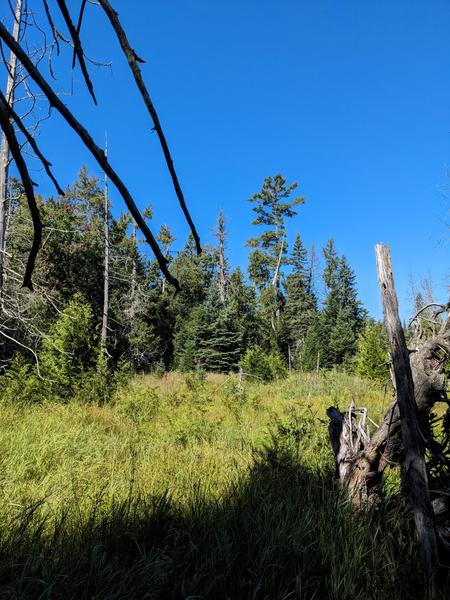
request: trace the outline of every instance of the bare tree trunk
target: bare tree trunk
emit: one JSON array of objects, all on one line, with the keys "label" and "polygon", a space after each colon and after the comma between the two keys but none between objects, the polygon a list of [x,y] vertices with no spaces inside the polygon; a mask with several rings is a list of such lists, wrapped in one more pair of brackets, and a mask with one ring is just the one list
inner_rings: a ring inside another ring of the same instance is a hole
[{"label": "bare tree trunk", "polygon": [[136,279],[137,275],[136,260],[137,242],[136,238],[137,232],[137,224],[133,219],[133,224],[131,237],[133,245],[133,259],[132,264],[131,283],[130,300],[130,304],[132,312],[132,317],[134,313],[135,298],[136,294]]},{"label": "bare tree trunk", "polygon": [[397,297],[394,282],[389,247],[379,243],[375,248],[379,283],[381,290],[385,323],[391,348],[391,354],[395,377],[396,397],[399,409],[403,449],[404,453],[403,476],[414,517],[417,539],[426,573],[429,579],[435,571],[438,559],[433,510],[430,499],[424,453],[424,447],[422,435],[419,427],[413,380],[410,362],[403,329],[399,318]]},{"label": "bare tree trunk", "polygon": [[283,237],[281,242],[279,254],[276,267],[272,281],[272,286],[276,286],[278,282],[280,269],[281,265],[281,261],[282,259],[285,241]]},{"label": "bare tree trunk", "polygon": [[[328,409],[330,439],[336,459],[337,472],[342,483],[351,492],[355,509],[378,501],[383,471],[388,467],[401,467],[404,485],[402,491],[408,495],[416,528],[417,541],[421,552],[424,569],[429,581],[438,564],[438,547],[443,559],[450,554],[450,537],[448,526],[450,515],[450,460],[448,456],[450,445],[450,409],[440,416],[434,416],[431,411],[437,402],[447,404],[445,366],[450,357],[450,304],[440,305],[434,315],[435,325],[428,339],[419,334],[414,340],[415,348],[411,351],[407,349],[403,332],[398,315],[397,302],[388,247],[376,246],[377,264],[385,317],[391,348],[395,398],[379,426],[372,422],[376,429],[372,434],[366,426],[367,410],[353,405],[344,413],[333,407]],[[433,489],[429,489],[429,476],[434,477]],[[425,446],[429,457],[426,465],[424,456]],[[439,317],[442,313],[448,313],[444,321]],[[436,434],[442,430],[444,434],[442,439]],[[410,322],[417,321],[418,314]],[[436,420],[441,421],[441,429]]]},{"label": "bare tree trunk", "polygon": [[[6,246],[6,227],[8,211],[8,170],[10,151],[5,132],[2,132],[1,140],[0,159],[0,293],[1,301],[3,302],[4,265]],[[17,62],[17,57],[11,50],[7,78],[5,98],[9,106],[13,106],[14,100],[15,85]],[[19,40],[22,11],[22,0],[17,0],[15,12],[13,31],[13,37],[15,41]]]},{"label": "bare tree trunk", "polygon": [[226,236],[224,215],[222,210],[220,210],[217,223],[216,235],[218,240],[219,275],[218,280],[218,286],[220,299],[223,305],[225,304],[227,296],[227,263],[225,255],[225,240]]},{"label": "bare tree trunk", "polygon": [[[104,208],[103,212],[104,216],[104,288],[103,311],[101,337],[101,349],[107,356],[107,334],[108,326],[109,304],[109,209],[108,186],[108,177],[105,172],[104,187]],[[107,156],[107,139],[105,142],[105,156]]]}]

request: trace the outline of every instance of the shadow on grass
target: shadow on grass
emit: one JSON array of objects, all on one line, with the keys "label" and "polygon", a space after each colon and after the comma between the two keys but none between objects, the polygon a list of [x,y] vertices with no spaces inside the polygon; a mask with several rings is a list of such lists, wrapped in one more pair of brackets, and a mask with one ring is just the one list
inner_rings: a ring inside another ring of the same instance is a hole
[{"label": "shadow on grass", "polygon": [[37,505],[26,510],[9,530],[1,532],[0,559],[1,598],[96,599],[263,599],[271,600],[316,599],[423,598],[421,581],[415,560],[415,551],[394,507],[385,505],[378,513],[355,517],[335,484],[332,473],[314,474],[302,468],[297,441],[291,436],[281,436],[255,457],[255,464],[239,483],[232,486],[225,497],[215,502],[205,499],[200,489],[196,489],[189,507],[180,508],[167,496],[152,499],[141,497],[110,506],[98,499],[88,517],[75,516],[71,511],[54,521],[43,515],[43,505]]}]

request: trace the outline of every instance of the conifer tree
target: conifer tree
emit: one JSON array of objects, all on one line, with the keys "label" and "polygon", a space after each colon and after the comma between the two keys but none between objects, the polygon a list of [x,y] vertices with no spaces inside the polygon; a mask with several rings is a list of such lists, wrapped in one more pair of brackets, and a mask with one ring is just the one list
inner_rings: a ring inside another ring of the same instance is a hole
[{"label": "conifer tree", "polygon": [[261,323],[257,313],[255,288],[245,283],[243,274],[238,266],[230,275],[228,287],[228,298],[227,309],[231,320],[238,325],[239,330],[242,336],[242,342],[244,349],[261,342]]},{"label": "conifer tree", "polygon": [[262,226],[266,229],[260,236],[250,239],[247,244],[254,250],[250,256],[249,271],[250,277],[256,286],[260,288],[270,285],[279,286],[282,265],[286,262],[285,256],[287,251],[286,230],[286,219],[296,215],[295,207],[304,202],[304,197],[297,197],[290,201],[286,201],[298,184],[295,182],[290,185],[286,185],[286,179],[277,173],[274,177],[267,177],[264,181],[261,191],[255,194],[248,200],[254,204],[253,210],[257,216],[252,223],[258,226]]},{"label": "conifer tree", "polygon": [[228,262],[225,255],[225,242],[227,234],[225,227],[225,220],[222,209],[220,211],[218,217],[215,233],[217,238],[218,244],[217,253],[218,251],[218,261],[219,271],[217,281],[221,303],[226,304],[227,296],[228,270]]},{"label": "conifer tree", "polygon": [[389,358],[389,345],[386,332],[383,323],[367,322],[360,334],[358,340],[358,350],[356,358],[356,372],[363,377],[365,377],[380,381],[386,381],[389,377],[387,362]]},{"label": "conifer tree", "polygon": [[324,251],[327,263],[324,273],[324,278],[328,289],[328,293],[322,315],[323,323],[322,331],[323,335],[322,342],[322,349],[324,358],[323,365],[328,366],[335,364],[342,364],[346,358],[352,356],[356,351],[356,340],[363,323],[365,314],[357,298],[355,274],[349,266],[345,257],[338,258],[332,246],[330,253],[330,245]]},{"label": "conifer tree", "polygon": [[297,234],[289,262],[292,266],[292,271],[287,277],[285,282],[286,298],[284,313],[285,332],[288,358],[290,363],[301,359],[307,333],[316,315],[316,298],[312,292],[310,263],[308,265],[308,254],[299,234]]},{"label": "conifer tree", "polygon": [[204,305],[203,320],[197,332],[197,341],[196,362],[199,366],[208,371],[228,372],[235,369],[242,354],[242,334],[239,330],[238,324],[230,318],[230,312],[222,305],[219,288],[212,286],[209,291],[208,297]]},{"label": "conifer tree", "polygon": [[326,263],[323,273],[323,277],[327,292],[323,308],[307,336],[303,363],[305,368],[313,368],[318,361],[321,367],[328,367],[348,362],[349,358],[356,353],[356,340],[364,321],[365,313],[357,297],[355,276],[348,264],[345,256],[338,257],[333,240],[329,240],[323,251]]}]

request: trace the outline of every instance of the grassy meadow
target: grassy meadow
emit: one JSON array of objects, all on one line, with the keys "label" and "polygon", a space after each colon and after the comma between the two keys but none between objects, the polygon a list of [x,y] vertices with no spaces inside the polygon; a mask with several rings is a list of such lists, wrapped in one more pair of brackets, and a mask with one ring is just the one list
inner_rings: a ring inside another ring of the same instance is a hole
[{"label": "grassy meadow", "polygon": [[21,405],[2,404],[0,415],[0,593],[2,598],[62,598],[265,599],[269,600],[312,599],[423,598],[420,572],[410,534],[400,515],[394,486],[386,484],[386,498],[376,512],[355,515],[334,479],[334,461],[327,437],[326,407],[334,404],[346,409],[352,398],[369,408],[371,417],[377,422],[391,401],[390,392],[379,385],[343,373],[331,372],[319,374],[294,374],[285,380],[267,384],[245,381],[241,389],[236,377],[183,375],[136,376],[118,389],[110,403],[102,406],[82,403]]}]

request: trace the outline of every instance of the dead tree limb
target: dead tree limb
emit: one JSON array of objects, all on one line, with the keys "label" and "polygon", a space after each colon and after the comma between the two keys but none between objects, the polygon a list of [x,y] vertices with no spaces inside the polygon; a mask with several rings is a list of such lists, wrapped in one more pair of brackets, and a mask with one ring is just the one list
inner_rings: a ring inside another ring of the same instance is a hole
[{"label": "dead tree limb", "polygon": [[40,150],[34,137],[29,132],[23,123],[21,118],[8,103],[2,92],[0,90],[0,101],[9,115],[10,120],[13,120],[30,145],[34,152],[41,162],[48,176],[53,183],[58,194],[59,195],[63,196],[64,192],[54,176],[50,168],[52,165],[45,157]]},{"label": "dead tree limb", "polygon": [[154,124],[154,129],[158,136],[179,203],[191,230],[196,246],[197,253],[201,254],[201,248],[200,239],[186,204],[183,192],[177,176],[170,151],[156,110],[151,99],[147,88],[143,80],[142,74],[138,64],[145,62],[137,54],[131,46],[119,19],[118,14],[107,0],[98,0],[106,14],[115,32],[123,52],[126,57],[138,88]]},{"label": "dead tree limb", "polygon": [[32,275],[42,239],[42,225],[39,211],[35,197],[33,183],[29,174],[28,169],[22,155],[20,146],[17,140],[14,129],[10,122],[8,112],[0,102],[0,124],[7,139],[12,156],[15,162],[21,178],[28,204],[33,223],[33,227],[34,233],[32,245],[28,258],[23,283],[23,287],[27,287],[31,290],[33,289],[32,280]]},{"label": "dead tree limb", "polygon": [[43,0],[43,2],[45,13],[56,45],[57,51],[58,56],[60,52],[59,39],[58,32],[56,28],[55,24],[50,11],[47,0]]},{"label": "dead tree limb", "polygon": [[21,46],[13,38],[4,25],[0,21],[0,37],[19,59],[30,76],[43,92],[51,106],[55,108],[79,137],[105,173],[114,184],[124,200],[130,212],[141,230],[154,253],[161,270],[168,280],[175,288],[179,290],[179,282],[170,272],[167,267],[167,260],[161,251],[157,242],[136,205],[128,189],[106,158],[103,150],[96,144],[91,136],[57,95],[29,58]]},{"label": "dead tree limb", "polygon": [[[108,316],[109,316],[109,276],[110,272],[109,257],[110,248],[109,233],[109,208],[108,185],[108,178],[105,173],[104,180],[103,216],[104,238],[103,242],[104,246],[104,274],[103,289],[104,293],[103,300],[102,326],[101,333],[101,348],[103,353],[108,357],[107,348]],[[105,155],[107,156],[108,149],[107,142],[107,138],[105,135]]]},{"label": "dead tree limb", "polygon": [[[86,6],[87,0],[82,0],[79,15],[76,31],[79,40],[79,37],[83,20],[85,8]],[[72,69],[74,69],[75,68],[76,60],[77,55],[75,47],[74,48],[72,63]]]},{"label": "dead tree limb", "polygon": [[[78,32],[73,22],[66,4],[65,0],[56,0],[68,29],[74,45],[74,54],[78,59],[80,66],[86,85],[95,105],[98,105],[97,100],[94,92],[92,83],[85,63],[83,50],[81,44]],[[73,62],[72,69],[75,65],[75,59]]]}]

